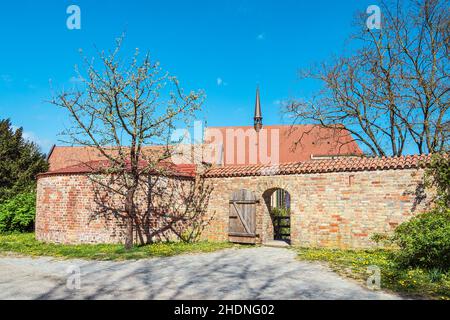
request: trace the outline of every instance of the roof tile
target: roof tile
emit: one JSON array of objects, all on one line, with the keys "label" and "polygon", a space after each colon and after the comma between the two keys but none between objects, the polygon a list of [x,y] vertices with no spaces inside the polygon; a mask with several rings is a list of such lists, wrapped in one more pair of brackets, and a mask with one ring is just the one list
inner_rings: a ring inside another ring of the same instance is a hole
[{"label": "roof tile", "polygon": [[315,160],[311,160],[302,162],[290,163],[284,163],[277,166],[248,165],[217,167],[213,167],[204,174],[205,177],[220,177],[253,176],[257,176],[271,174],[281,175],[298,174],[305,174],[335,172],[373,171],[377,170],[404,169],[420,168],[422,163],[429,163],[432,155],[410,155],[408,156],[372,158],[362,157],[358,158],[352,157],[346,158]]}]

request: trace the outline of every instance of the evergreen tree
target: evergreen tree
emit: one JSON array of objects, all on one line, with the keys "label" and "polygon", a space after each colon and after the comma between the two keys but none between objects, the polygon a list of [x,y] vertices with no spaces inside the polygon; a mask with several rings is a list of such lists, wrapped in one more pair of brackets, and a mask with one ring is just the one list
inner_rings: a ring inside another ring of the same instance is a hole
[{"label": "evergreen tree", "polygon": [[22,192],[30,191],[34,189],[36,184],[36,175],[41,172],[45,172],[48,167],[45,159],[45,155],[41,153],[39,148],[35,143],[28,141],[23,138],[23,128],[16,129],[12,128],[10,120],[5,120],[0,120],[0,203]]}]

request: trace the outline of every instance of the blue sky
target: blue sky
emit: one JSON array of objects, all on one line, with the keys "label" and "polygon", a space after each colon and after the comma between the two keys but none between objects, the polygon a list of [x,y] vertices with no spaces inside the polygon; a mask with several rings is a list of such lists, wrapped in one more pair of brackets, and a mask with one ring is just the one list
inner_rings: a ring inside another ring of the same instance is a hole
[{"label": "blue sky", "polygon": [[[252,120],[256,86],[260,84],[264,124],[289,124],[288,119],[283,118],[280,111],[279,102],[289,98],[305,96],[315,89],[313,84],[299,82],[297,74],[298,69],[323,60],[344,50],[346,37],[350,34],[354,12],[363,11],[375,1],[355,0],[329,1],[323,0],[306,1],[296,0],[271,1],[243,0],[228,1],[208,0],[181,0],[155,1],[133,0],[121,1],[63,0],[31,1],[3,1],[0,11],[0,33],[1,37],[0,64],[0,118],[10,118],[15,126],[23,126],[27,136],[40,144],[45,152],[58,140],[57,134],[68,124],[65,112],[45,102],[52,97],[51,86],[58,89],[73,86],[74,65],[81,62],[78,50],[82,48],[88,55],[94,55],[94,46],[103,49],[113,48],[115,38],[126,30],[125,50],[131,52],[137,47],[142,51],[150,51],[154,59],[160,61],[163,69],[177,76],[185,89],[203,89],[207,95],[202,120],[207,120],[207,126],[252,125]],[[81,7],[81,30],[69,30],[66,26],[66,9],[71,3]]]}]

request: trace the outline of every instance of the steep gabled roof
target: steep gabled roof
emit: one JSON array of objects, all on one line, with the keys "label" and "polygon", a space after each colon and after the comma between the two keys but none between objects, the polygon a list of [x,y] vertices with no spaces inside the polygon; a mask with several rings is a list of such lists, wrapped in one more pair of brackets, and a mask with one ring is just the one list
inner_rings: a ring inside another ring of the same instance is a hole
[{"label": "steep gabled roof", "polygon": [[[277,125],[275,126],[264,126],[260,133],[267,136],[267,154],[272,155],[272,147],[271,138],[273,133],[278,133],[279,141],[277,141],[279,156],[279,163],[288,163],[293,162],[306,161],[319,156],[350,156],[352,155],[359,156],[364,154],[349,132],[344,128],[326,128],[314,125]],[[209,127],[206,131],[206,137],[213,135],[214,131],[219,131],[223,138],[223,165],[264,164],[259,158],[256,163],[251,163],[249,152],[251,148],[249,139],[247,137],[245,148],[245,163],[239,163],[237,156],[238,151],[237,148],[237,138],[232,141],[226,138],[228,133],[237,132],[245,132],[252,133],[253,127],[247,126],[241,126],[237,127]],[[234,143],[234,160],[227,164],[227,149],[233,147],[229,145]],[[259,135],[256,144],[260,144]],[[214,143],[213,139],[205,141]]]}]

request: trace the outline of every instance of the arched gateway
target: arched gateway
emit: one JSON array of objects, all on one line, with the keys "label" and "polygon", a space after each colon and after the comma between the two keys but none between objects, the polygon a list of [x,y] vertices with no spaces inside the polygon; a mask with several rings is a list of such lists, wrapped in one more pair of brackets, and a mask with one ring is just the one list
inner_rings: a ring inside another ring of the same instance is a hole
[{"label": "arched gateway", "polygon": [[278,241],[282,241],[289,244],[291,239],[291,227],[290,223],[291,211],[291,196],[285,189],[279,188],[270,188],[260,195],[262,201],[260,201],[253,191],[245,189],[236,190],[232,194],[229,203],[228,236],[230,241],[240,243],[256,243]]},{"label": "arched gateway", "polygon": [[[291,196],[285,189],[279,188],[274,188],[265,191],[263,195],[264,200],[271,219],[273,230],[273,240],[278,241],[283,241],[290,244],[291,238],[291,224],[290,220],[291,216]],[[267,240],[271,240],[270,238]]]}]

